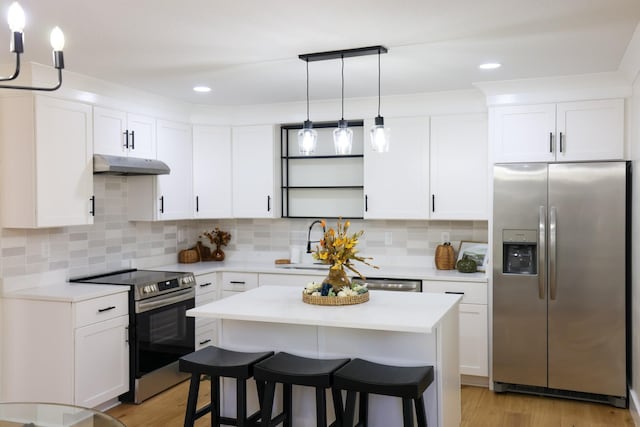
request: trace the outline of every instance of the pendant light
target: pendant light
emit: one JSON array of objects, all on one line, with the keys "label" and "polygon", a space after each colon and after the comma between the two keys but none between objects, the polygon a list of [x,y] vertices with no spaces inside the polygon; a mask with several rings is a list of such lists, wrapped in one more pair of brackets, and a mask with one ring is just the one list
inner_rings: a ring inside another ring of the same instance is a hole
[{"label": "pendant light", "polygon": [[384,127],[384,119],[380,114],[380,105],[381,101],[380,88],[381,75],[380,66],[380,50],[378,50],[378,114],[370,131],[371,147],[374,152],[388,152],[390,141],[390,129]]},{"label": "pendant light", "polygon": [[333,134],[335,153],[338,155],[346,155],[351,154],[352,147],[353,133],[352,129],[348,128],[348,124],[346,120],[344,120],[344,55],[341,55],[341,78],[342,82],[341,105],[341,118],[338,123],[338,127],[334,129]]},{"label": "pendant light", "polygon": [[308,58],[306,61],[306,92],[307,114],[307,120],[304,121],[303,128],[298,131],[298,146],[300,155],[307,156],[313,155],[315,153],[317,145],[317,131],[312,128],[312,123],[309,119],[309,71]]},{"label": "pendant light", "polygon": [[[16,59],[16,64],[14,73],[10,76],[6,77],[0,77],[0,82],[11,81],[16,79],[20,73],[20,56],[24,51],[24,41],[23,32],[25,25],[25,15],[23,10],[17,2],[13,2],[9,8],[8,15],[8,22],[12,35],[10,46],[10,52],[15,53]],[[57,84],[51,87],[40,87],[13,85],[1,84],[0,88],[7,89],[32,90],[45,91],[55,91],[62,85],[62,70],[64,66],[63,50],[64,46],[64,35],[59,27],[55,27],[51,33],[50,38],[50,42],[53,49],[53,65],[58,74],[58,80]]]}]

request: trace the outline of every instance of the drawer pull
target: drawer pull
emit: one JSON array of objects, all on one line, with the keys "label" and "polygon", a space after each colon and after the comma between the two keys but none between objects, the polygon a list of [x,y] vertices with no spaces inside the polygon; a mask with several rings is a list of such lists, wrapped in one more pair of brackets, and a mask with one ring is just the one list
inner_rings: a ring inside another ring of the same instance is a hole
[{"label": "drawer pull", "polygon": [[212,282],[208,282],[208,283],[201,284],[199,285],[201,288],[206,287],[212,285]]},{"label": "drawer pull", "polygon": [[463,295],[466,293],[462,292],[450,291],[445,291],[445,294],[454,294]]},{"label": "drawer pull", "polygon": [[203,345],[208,343],[211,342],[211,339],[206,339],[204,340],[199,342],[199,345]]},{"label": "drawer pull", "polygon": [[231,284],[245,284],[245,281],[230,281]]},{"label": "drawer pull", "polygon": [[116,306],[110,306],[110,307],[99,309],[98,310],[99,313],[105,312],[116,308]]}]

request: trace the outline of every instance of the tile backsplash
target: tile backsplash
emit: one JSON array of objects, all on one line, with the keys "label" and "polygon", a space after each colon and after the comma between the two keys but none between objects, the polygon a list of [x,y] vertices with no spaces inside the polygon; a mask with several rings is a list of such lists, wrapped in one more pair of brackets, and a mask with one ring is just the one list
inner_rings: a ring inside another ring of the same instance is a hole
[{"label": "tile backsplash", "polygon": [[[287,257],[291,246],[305,247],[310,220],[290,219],[240,219],[140,222],[127,222],[127,181],[125,177],[96,175],[94,179],[94,190],[96,197],[96,214],[93,225],[30,230],[20,229],[2,229],[0,236],[0,275],[4,278],[44,273],[54,270],[66,271],[66,278],[96,273],[139,265],[141,259],[147,266],[177,260],[177,251],[194,245],[200,233],[218,226],[232,234],[231,243],[224,249],[230,259],[244,253],[265,253],[278,257]],[[362,254],[380,259],[402,257],[414,257],[431,259],[444,233],[448,233],[455,248],[460,240],[487,241],[487,221],[449,221],[353,220],[351,228],[354,232],[363,228],[365,232],[358,245]],[[316,240],[321,236],[320,228],[315,226],[311,239]]]}]

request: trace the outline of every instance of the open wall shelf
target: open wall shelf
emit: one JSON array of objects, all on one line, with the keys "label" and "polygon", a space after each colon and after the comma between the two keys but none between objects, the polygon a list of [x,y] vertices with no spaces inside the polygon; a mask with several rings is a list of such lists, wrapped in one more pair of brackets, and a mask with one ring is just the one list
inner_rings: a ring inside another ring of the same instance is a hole
[{"label": "open wall shelf", "polygon": [[297,143],[297,131],[302,128],[302,123],[281,125],[281,170],[282,218],[362,218],[364,211],[363,162],[363,120],[349,121],[349,126],[354,132],[352,153],[348,155],[335,155],[332,133],[338,122],[313,123],[318,133],[318,142],[315,156],[300,156]]}]

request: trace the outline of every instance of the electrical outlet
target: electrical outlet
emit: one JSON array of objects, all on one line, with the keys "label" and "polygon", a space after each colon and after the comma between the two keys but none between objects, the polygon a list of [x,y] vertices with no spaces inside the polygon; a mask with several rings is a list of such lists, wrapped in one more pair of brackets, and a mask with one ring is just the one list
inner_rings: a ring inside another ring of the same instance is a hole
[{"label": "electrical outlet", "polygon": [[388,231],[386,232],[385,233],[385,245],[392,245],[392,232]]},{"label": "electrical outlet", "polygon": [[441,232],[441,243],[450,242],[450,233],[448,232]]}]

